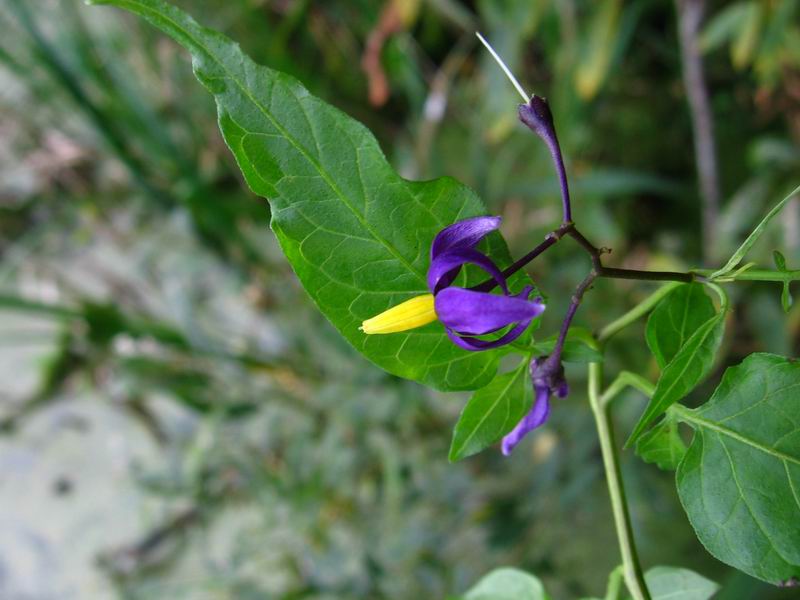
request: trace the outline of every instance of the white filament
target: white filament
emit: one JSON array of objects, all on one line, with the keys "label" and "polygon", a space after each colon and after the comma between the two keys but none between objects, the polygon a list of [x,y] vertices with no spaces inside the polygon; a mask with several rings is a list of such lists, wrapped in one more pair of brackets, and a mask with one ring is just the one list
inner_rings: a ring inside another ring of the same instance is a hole
[{"label": "white filament", "polygon": [[476,31],[476,35],[490,53],[519,93],[526,103],[530,100],[530,96],[525,91],[505,63],[488,42],[480,33]]}]

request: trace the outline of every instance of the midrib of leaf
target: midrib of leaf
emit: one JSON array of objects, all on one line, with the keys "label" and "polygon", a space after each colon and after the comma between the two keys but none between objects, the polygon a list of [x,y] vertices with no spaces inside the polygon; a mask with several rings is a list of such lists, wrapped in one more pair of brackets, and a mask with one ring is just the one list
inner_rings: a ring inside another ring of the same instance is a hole
[{"label": "midrib of leaf", "polygon": [[[681,326],[679,332],[680,339],[680,343],[678,346],[679,350],[683,346],[686,340],[685,333],[686,324],[688,317],[689,311],[689,307],[691,303],[691,299],[690,301],[685,302],[684,305],[683,317],[681,322]],[[691,296],[692,291],[690,288],[690,300]]]},{"label": "midrib of leaf", "polygon": [[704,342],[713,329],[718,319],[715,319],[714,323],[709,324],[704,333],[689,356],[688,360],[685,360],[685,365],[680,371],[680,375],[674,378],[673,383],[667,388],[662,396],[667,396],[681,380],[684,375],[702,346]]},{"label": "midrib of leaf", "polygon": [[[525,365],[528,359],[526,357],[514,373],[514,376],[510,379],[508,384],[504,387],[501,393],[497,394],[497,398],[488,410],[484,412],[484,414],[461,445],[459,451],[467,446],[476,433],[496,408],[501,399],[505,397],[508,391],[514,384],[518,378],[524,371]],[[507,421],[508,416],[507,414],[506,419]]]},{"label": "midrib of leaf", "polygon": [[762,444],[728,428],[706,419],[697,415],[697,413],[679,404],[676,404],[671,407],[671,411],[678,416],[680,420],[700,426],[724,435],[750,446],[755,449],[770,455],[779,460],[795,464],[800,466],[800,459],[771,448]]},{"label": "midrib of leaf", "polygon": [[[682,379],[688,368],[693,363],[695,358],[706,339],[716,326],[719,319],[724,318],[724,311],[721,312],[706,323],[707,327],[692,351],[688,356],[688,360],[684,360],[684,366],[680,371],[680,375],[674,377],[672,382],[660,396],[659,400],[662,400],[669,395]],[[641,435],[650,422],[665,410],[660,408],[659,403],[655,403],[656,396],[654,395],[644,414],[626,443],[626,447],[630,447]],[[664,370],[666,370],[679,355],[677,354]],[[652,405],[653,410],[650,409]]]},{"label": "midrib of leaf", "polygon": [[[377,240],[410,271],[418,277],[424,285],[425,281],[425,274],[406,260],[399,251],[373,229],[359,211],[354,208],[325,170],[293,136],[288,133],[270,113],[263,104],[257,101],[249,92],[246,86],[239,81],[214,54],[175,21],[167,16],[139,2],[128,0],[114,0],[115,4],[123,7],[128,6],[147,14],[157,21],[164,21],[188,39],[209,58],[221,68],[227,75],[223,77],[211,77],[206,79],[227,79],[234,83],[248,100],[258,109],[283,136],[315,169],[330,188],[362,225]],[[250,132],[237,123],[245,135],[263,135],[258,133]],[[301,102],[298,101],[307,120],[307,116]],[[229,112],[228,117],[235,121]],[[316,139],[311,126],[312,136]]]}]

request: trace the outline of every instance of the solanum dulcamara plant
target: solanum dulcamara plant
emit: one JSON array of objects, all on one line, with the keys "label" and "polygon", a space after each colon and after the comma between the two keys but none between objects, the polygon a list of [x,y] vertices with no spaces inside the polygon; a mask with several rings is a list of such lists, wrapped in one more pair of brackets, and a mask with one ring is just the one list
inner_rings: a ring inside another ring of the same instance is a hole
[{"label": "solanum dulcamara plant", "polygon": [[[270,201],[272,229],[297,276],[321,312],[361,354],[387,372],[445,391],[474,390],[454,429],[449,459],[458,460],[488,448],[508,454],[533,430],[546,424],[553,398],[565,398],[569,389],[563,365],[567,343],[581,344],[588,353],[588,397],[595,420],[619,545],[621,566],[610,575],[607,598],[622,598],[622,581],[632,598],[710,598],[718,586],[688,569],[657,567],[642,572],[629,516],[610,413],[614,398],[630,385],[650,398],[624,447],[661,468],[675,470],[677,491],[690,523],[705,548],[720,561],[777,586],[798,586],[800,575],[800,362],[777,354],[755,353],[725,371],[711,398],[693,410],[679,403],[709,374],[724,333],[729,304],[726,287],[743,280],[782,283],[784,304],[789,304],[788,284],[799,277],[776,250],[776,270],[741,263],[767,225],[800,189],[795,189],[770,211],[722,267],[681,272],[653,272],[607,267],[602,260],[606,252],[583,234],[572,211],[567,176],[550,108],[544,97],[527,95],[509,73],[524,100],[517,108],[520,121],[549,147],[561,191],[562,221],[525,255],[513,261],[499,232],[500,218],[489,215],[473,191],[449,177],[427,182],[406,182],[390,167],[372,134],[365,127],[311,94],[295,78],[254,63],[229,39],[200,25],[182,11],[161,0],[97,0],[131,10],[164,31],[191,53],[196,77],[215,98],[221,131],[252,191]],[[568,238],[588,255],[589,265],[566,307],[551,305],[522,268]],[[590,333],[569,327],[587,292],[598,278],[640,279],[655,290],[631,310]],[[656,382],[625,370],[605,386],[603,356],[607,341],[633,323],[646,317],[646,343],[661,373]],[[537,578],[514,569],[498,569],[481,580],[463,598],[546,598]],[[553,344],[535,343],[532,330],[544,311],[564,311],[563,322]],[[518,356],[518,367],[499,373],[500,357]],[[693,433],[689,445],[677,430],[681,422]]]}]

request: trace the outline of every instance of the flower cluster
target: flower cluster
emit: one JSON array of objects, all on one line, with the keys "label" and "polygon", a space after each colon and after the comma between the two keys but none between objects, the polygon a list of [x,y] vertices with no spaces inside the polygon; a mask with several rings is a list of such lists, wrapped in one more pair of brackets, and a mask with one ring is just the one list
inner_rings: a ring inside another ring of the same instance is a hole
[{"label": "flower cluster", "polygon": [[[546,308],[541,297],[530,298],[534,287],[527,286],[515,295],[510,292],[506,276],[488,256],[475,248],[480,241],[491,232],[500,227],[500,217],[482,216],[459,221],[442,229],[433,240],[430,252],[431,263],[427,273],[427,283],[430,293],[413,298],[363,322],[361,329],[367,334],[386,334],[412,329],[439,319],[453,343],[469,351],[479,351],[495,348],[515,341]],[[531,361],[530,370],[535,393],[534,403],[530,411],[502,441],[502,452],[507,455],[528,432],[544,423],[549,413],[549,396],[564,397],[568,391],[560,361],[542,357]],[[453,286],[463,266],[474,265],[485,271],[502,294]],[[483,339],[475,336],[495,333],[507,328],[506,332],[494,339]]]}]

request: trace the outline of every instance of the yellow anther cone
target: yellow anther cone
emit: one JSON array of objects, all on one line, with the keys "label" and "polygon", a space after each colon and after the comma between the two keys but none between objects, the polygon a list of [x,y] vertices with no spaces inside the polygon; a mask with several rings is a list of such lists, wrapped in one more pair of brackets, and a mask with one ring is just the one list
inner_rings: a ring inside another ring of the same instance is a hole
[{"label": "yellow anther cone", "polygon": [[364,321],[360,329],[366,334],[385,334],[399,332],[423,326],[436,320],[437,316],[434,310],[434,295],[426,294],[408,300],[387,310],[380,314]]}]

